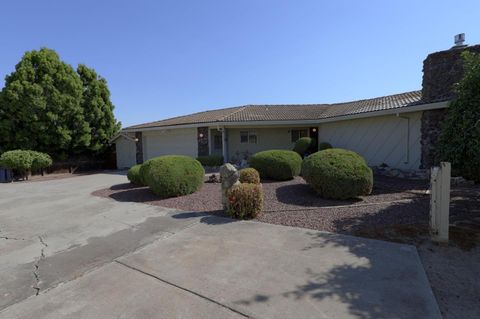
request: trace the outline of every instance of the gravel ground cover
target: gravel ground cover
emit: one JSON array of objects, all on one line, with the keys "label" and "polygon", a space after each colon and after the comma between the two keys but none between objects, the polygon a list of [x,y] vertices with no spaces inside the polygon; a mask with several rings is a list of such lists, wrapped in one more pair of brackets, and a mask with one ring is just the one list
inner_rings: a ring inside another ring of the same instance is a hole
[{"label": "gravel ground cover", "polygon": [[[320,199],[300,177],[285,182],[262,181],[264,192],[264,212],[256,219],[262,222],[307,228],[412,244],[416,246],[444,318],[478,318],[480,308],[480,186],[462,187],[454,187],[451,192],[450,231],[451,244],[447,246],[434,245],[428,239],[429,203],[430,198],[426,193],[428,181],[409,180],[383,176],[375,176],[374,188],[371,195],[352,200],[341,201]],[[118,201],[139,202],[184,210],[223,215],[219,184],[205,183],[199,192],[186,196],[159,200],[147,187],[139,187],[126,183],[95,191],[94,195],[113,199]]]},{"label": "gravel ground cover", "polygon": [[[428,205],[428,196],[425,195],[426,185],[424,181],[396,180],[394,184],[388,177],[378,177],[371,195],[351,200],[330,200],[319,198],[301,178],[297,177],[290,181],[262,181],[264,193],[264,211],[257,219],[264,222],[328,231],[343,232],[350,232],[369,224],[382,225],[396,224],[427,223],[429,217],[425,213],[425,209]],[[220,184],[214,183],[205,183],[200,191],[186,196],[164,199],[159,199],[146,187],[139,187],[127,183],[94,192],[96,196],[109,197],[118,201],[140,202],[188,211],[205,212],[213,214],[223,214],[220,193]],[[412,206],[418,206],[422,209],[412,209]]]}]

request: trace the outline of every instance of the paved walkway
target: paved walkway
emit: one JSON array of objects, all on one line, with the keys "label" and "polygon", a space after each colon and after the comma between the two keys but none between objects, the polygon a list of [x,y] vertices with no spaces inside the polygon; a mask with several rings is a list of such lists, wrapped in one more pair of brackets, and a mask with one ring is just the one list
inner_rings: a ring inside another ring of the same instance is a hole
[{"label": "paved walkway", "polygon": [[255,222],[240,222],[218,217],[177,211],[141,204],[123,203],[91,196],[93,190],[125,182],[125,176],[112,174],[98,174],[61,180],[29,183],[0,184],[0,253],[0,318],[159,318],[440,318],[440,314],[415,248],[410,246]]}]

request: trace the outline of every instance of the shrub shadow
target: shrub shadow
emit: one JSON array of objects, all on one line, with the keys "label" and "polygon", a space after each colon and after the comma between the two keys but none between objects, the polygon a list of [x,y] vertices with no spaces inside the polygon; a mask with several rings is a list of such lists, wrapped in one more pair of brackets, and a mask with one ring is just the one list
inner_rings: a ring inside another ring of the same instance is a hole
[{"label": "shrub shadow", "polygon": [[[128,202],[147,203],[157,201],[161,199],[153,193],[148,187],[136,187],[135,186],[128,188],[117,188],[117,190],[123,189],[123,191],[113,193],[108,196],[116,201],[123,202]],[[120,184],[123,185],[125,184]],[[118,186],[121,187],[123,186]]]},{"label": "shrub shadow", "polygon": [[220,225],[233,223],[239,221],[228,217],[221,211],[215,211],[215,216],[210,212],[199,213],[195,212],[181,212],[172,214],[171,217],[177,219],[186,219],[200,217],[200,223],[211,225]]},{"label": "shrub shadow", "polygon": [[358,199],[342,200],[333,200],[321,198],[310,186],[306,184],[297,183],[278,187],[275,192],[276,197],[279,202],[286,204],[305,207],[322,207],[335,206],[348,205],[356,203],[363,200],[356,198]]}]

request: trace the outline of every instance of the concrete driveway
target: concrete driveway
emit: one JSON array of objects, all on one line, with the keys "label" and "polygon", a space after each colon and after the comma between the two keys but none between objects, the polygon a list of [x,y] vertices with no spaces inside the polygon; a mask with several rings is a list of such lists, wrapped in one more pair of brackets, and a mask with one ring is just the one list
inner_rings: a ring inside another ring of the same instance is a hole
[{"label": "concrete driveway", "polygon": [[125,176],[118,174],[97,174],[60,180],[26,183],[0,184],[0,318],[186,318],[441,318],[440,314],[415,248],[411,246],[254,222],[239,222],[228,219],[134,203],[126,203],[92,196],[91,191],[126,182]]}]

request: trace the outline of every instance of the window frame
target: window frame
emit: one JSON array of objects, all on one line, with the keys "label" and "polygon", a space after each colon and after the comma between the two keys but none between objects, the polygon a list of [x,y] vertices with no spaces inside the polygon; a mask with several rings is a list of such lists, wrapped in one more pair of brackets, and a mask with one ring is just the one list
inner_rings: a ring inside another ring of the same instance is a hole
[{"label": "window frame", "polygon": [[255,130],[243,130],[239,132],[240,138],[240,144],[256,144],[258,143],[258,139],[257,134]]},{"label": "window frame", "polygon": [[[309,135],[309,129],[305,128],[301,128],[303,129],[292,129],[290,130],[291,140],[292,143],[296,143],[297,140],[303,137],[308,137]],[[297,134],[297,137],[294,141],[294,132],[298,133]],[[306,134],[304,135],[299,132],[303,132]]]}]

